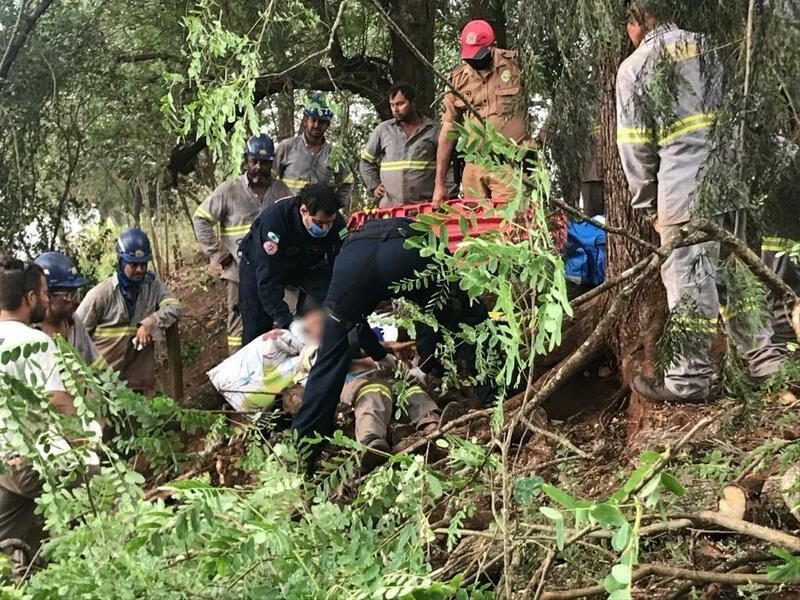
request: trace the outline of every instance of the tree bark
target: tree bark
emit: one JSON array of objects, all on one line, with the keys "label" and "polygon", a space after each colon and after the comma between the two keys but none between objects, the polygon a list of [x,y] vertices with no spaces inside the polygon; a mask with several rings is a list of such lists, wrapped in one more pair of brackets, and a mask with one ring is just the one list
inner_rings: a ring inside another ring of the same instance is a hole
[{"label": "tree bark", "polygon": [[507,49],[507,32],[505,0],[470,0],[469,5],[469,15],[470,19],[481,19],[485,20],[491,24],[494,30],[497,43],[499,47]]},{"label": "tree bark", "polygon": [[48,9],[55,0],[41,0],[28,15],[25,12],[25,3],[22,3],[19,10],[18,18],[2,56],[0,59],[0,90],[2,90],[13,65],[31,33],[37,22]]},{"label": "tree bark", "polygon": [[[604,177],[605,215],[609,225],[621,227],[643,239],[658,245],[658,238],[650,224],[641,213],[635,213],[631,207],[629,191],[616,146],[616,119],[615,84],[618,67],[625,55],[621,53],[601,61],[598,70],[600,93],[600,157],[600,167]],[[654,276],[643,285],[621,318],[610,340],[610,349],[618,360],[621,384],[626,387],[638,372],[651,373],[655,360],[655,343],[662,331],[666,316],[666,298],[664,289],[658,277]],[[650,252],[627,238],[617,235],[609,235],[607,239],[608,260],[606,277],[614,277],[644,258]],[[644,423],[650,404],[634,392],[629,405],[630,420],[633,428],[629,433],[633,434]]]},{"label": "tree bark", "polygon": [[[434,56],[434,40],[435,4],[434,0],[393,0],[390,12],[392,18],[424,56],[433,63]],[[411,51],[403,41],[392,31],[390,35],[392,51],[391,75],[394,82],[402,81],[410,84],[415,88],[417,95],[417,105],[420,111],[429,116],[435,99],[435,87],[433,74]]]}]

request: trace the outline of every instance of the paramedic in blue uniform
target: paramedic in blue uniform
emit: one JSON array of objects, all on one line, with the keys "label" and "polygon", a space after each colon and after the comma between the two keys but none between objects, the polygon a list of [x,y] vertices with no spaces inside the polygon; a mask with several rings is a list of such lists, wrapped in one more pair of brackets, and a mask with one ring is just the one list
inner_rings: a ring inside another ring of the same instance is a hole
[{"label": "paramedic in blue uniform", "polygon": [[[317,359],[309,374],[301,406],[293,422],[293,427],[301,437],[319,433],[326,437],[334,432],[335,413],[350,361],[349,340],[357,335],[362,348],[383,367],[391,367],[394,360],[378,343],[365,318],[380,304],[394,298],[405,298],[425,310],[429,310],[442,327],[456,333],[461,323],[474,326],[489,318],[485,306],[479,301],[471,302],[464,292],[445,281],[424,280],[419,288],[415,285],[397,287],[401,282],[419,280],[417,274],[429,267],[433,259],[422,257],[418,249],[405,247],[406,239],[417,234],[410,227],[411,221],[399,217],[368,221],[360,231],[351,234],[336,260],[325,305],[327,316]],[[442,335],[427,327],[417,323],[417,350],[420,356],[420,368],[427,374],[441,374],[442,368],[434,353]],[[474,374],[475,347],[460,343],[455,358],[470,374]],[[475,386],[476,396],[485,406],[493,402],[493,385],[488,382]],[[445,302],[430,302],[436,293],[445,293]]]},{"label": "paramedic in blue uniform", "polygon": [[[270,329],[287,329],[294,318],[284,299],[286,285],[299,288],[304,295],[318,305],[322,305],[327,293],[334,259],[347,234],[344,218],[339,214],[340,200],[334,188],[326,184],[319,183],[306,185],[297,195],[282,199],[264,208],[241,243],[239,306],[243,324],[243,346]],[[303,308],[298,302],[298,313]]]}]

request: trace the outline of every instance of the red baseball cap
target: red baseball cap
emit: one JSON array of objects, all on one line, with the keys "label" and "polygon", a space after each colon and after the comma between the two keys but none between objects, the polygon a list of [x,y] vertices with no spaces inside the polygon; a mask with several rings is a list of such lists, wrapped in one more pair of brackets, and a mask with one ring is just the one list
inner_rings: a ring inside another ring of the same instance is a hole
[{"label": "red baseball cap", "polygon": [[490,24],[483,20],[472,20],[462,29],[460,39],[461,51],[460,55],[462,59],[479,59],[484,57],[488,52],[489,47],[495,42],[495,34]]}]

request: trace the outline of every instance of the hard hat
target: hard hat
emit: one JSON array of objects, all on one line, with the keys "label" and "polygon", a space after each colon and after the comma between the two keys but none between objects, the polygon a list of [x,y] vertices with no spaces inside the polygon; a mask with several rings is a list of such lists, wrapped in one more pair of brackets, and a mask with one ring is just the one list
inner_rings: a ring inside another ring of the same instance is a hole
[{"label": "hard hat", "polygon": [[49,288],[76,288],[89,284],[88,280],[78,276],[77,271],[71,259],[59,252],[46,252],[35,259],[34,263],[41,267],[44,272],[46,279]]},{"label": "hard hat", "polygon": [[265,133],[252,136],[247,140],[245,150],[245,157],[264,161],[273,161],[275,152],[273,140]]},{"label": "hard hat", "polygon": [[309,116],[321,121],[331,121],[333,118],[333,113],[326,103],[322,95],[316,93],[309,101],[305,107],[303,113],[305,116]]},{"label": "hard hat", "polygon": [[485,57],[495,40],[495,35],[492,27],[486,20],[472,20],[461,31],[460,39],[461,51],[460,55],[462,59],[480,59]]},{"label": "hard hat", "polygon": [[150,243],[146,234],[140,228],[134,227],[123,232],[119,237],[116,243],[116,255],[127,263],[147,263],[152,259],[152,255]]}]

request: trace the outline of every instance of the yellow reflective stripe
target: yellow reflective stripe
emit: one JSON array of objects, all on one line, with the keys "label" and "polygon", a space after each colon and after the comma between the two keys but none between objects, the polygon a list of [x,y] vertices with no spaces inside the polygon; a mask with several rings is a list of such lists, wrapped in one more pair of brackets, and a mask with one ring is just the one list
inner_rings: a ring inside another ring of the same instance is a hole
[{"label": "yellow reflective stripe", "polygon": [[310,183],[310,181],[301,179],[294,179],[284,178],[280,180],[285,184],[292,189],[297,189],[301,188]]},{"label": "yellow reflective stripe", "polygon": [[400,161],[385,161],[380,164],[381,171],[397,171],[409,169],[410,170],[414,169],[421,170],[436,170],[436,161],[416,160],[402,160]]},{"label": "yellow reflective stripe", "polygon": [[344,184],[352,183],[354,182],[354,178],[352,174],[353,173],[348,173],[342,180],[343,185]]},{"label": "yellow reflective stripe", "polygon": [[242,337],[240,336],[228,336],[227,338],[227,342],[228,346],[241,346],[242,344]]},{"label": "yellow reflective stripe", "polygon": [[100,338],[109,338],[124,337],[136,334],[136,327],[130,326],[103,326],[95,328],[94,336]]},{"label": "yellow reflective stripe", "polygon": [[367,162],[374,163],[376,163],[376,157],[371,154],[367,151],[363,150],[361,155],[361,159]]},{"label": "yellow reflective stripe", "polygon": [[661,146],[681,136],[696,130],[712,126],[716,119],[715,113],[698,113],[683,118],[676,121],[669,126],[664,128],[659,131],[659,137],[658,141]]},{"label": "yellow reflective stripe", "polygon": [[171,297],[166,297],[159,302],[159,307],[163,306],[172,305],[176,305],[180,304],[180,302],[177,298]]},{"label": "yellow reflective stripe", "polygon": [[362,386],[356,395],[355,400],[356,402],[369,393],[376,393],[391,401],[392,397],[391,391],[385,384],[377,383],[369,384]]},{"label": "yellow reflective stripe", "polygon": [[195,211],[193,216],[201,218],[207,221],[213,225],[218,223],[218,220],[201,206],[198,206]]},{"label": "yellow reflective stripe", "polygon": [[247,234],[251,228],[251,224],[244,224],[242,225],[238,225],[227,227],[222,227],[220,231],[223,236]]},{"label": "yellow reflective stripe", "polygon": [[426,392],[422,387],[418,385],[416,385],[409,387],[406,391],[406,395],[409,396],[415,394],[426,394]]},{"label": "yellow reflective stripe", "polygon": [[89,366],[94,369],[100,370],[104,370],[109,366],[106,360],[102,356],[98,356]]},{"label": "yellow reflective stripe", "polygon": [[624,127],[620,127],[617,131],[617,144],[623,144],[640,143],[645,144],[655,142],[655,136],[650,130],[642,128]]},{"label": "yellow reflective stripe", "polygon": [[762,240],[761,251],[763,252],[767,251],[778,252],[784,252],[792,250],[796,244],[798,243],[790,239],[777,237],[766,237]]}]

